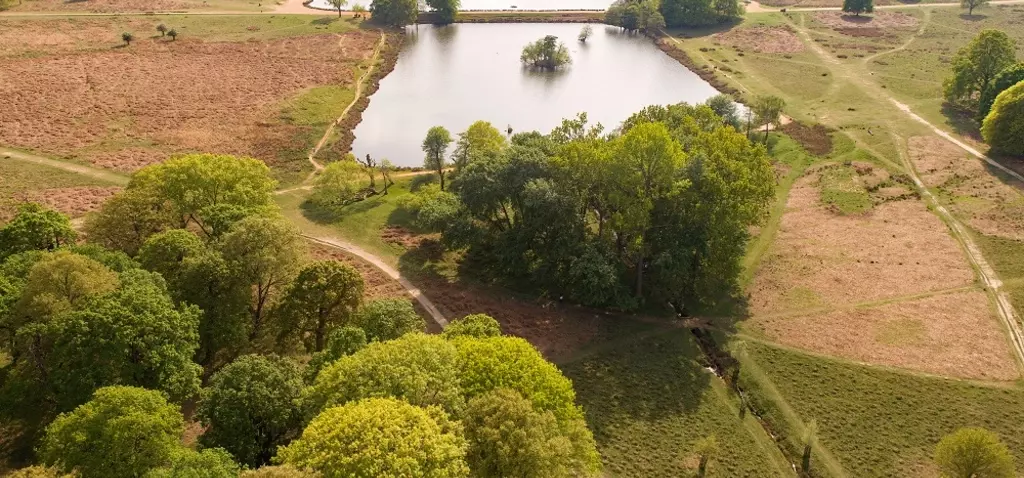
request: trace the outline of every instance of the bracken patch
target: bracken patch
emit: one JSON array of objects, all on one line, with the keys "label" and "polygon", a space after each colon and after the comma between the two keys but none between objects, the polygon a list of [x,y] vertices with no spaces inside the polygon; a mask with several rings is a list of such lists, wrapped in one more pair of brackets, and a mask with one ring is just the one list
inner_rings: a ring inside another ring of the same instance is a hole
[{"label": "bracken patch", "polygon": [[1019,377],[1000,325],[988,305],[988,297],[981,290],[966,290],[870,307],[845,309],[797,316],[767,316],[755,319],[754,324],[772,339],[784,344],[815,352],[876,364],[885,365],[962,378],[1010,381]]},{"label": "bracken patch", "polygon": [[736,28],[723,33],[713,35],[714,39],[728,45],[738,47],[744,50],[750,50],[762,53],[780,54],[787,53],[796,53],[804,50],[804,44],[789,27],[754,26],[747,28]]},{"label": "bracken patch", "polygon": [[973,283],[974,275],[959,246],[949,235],[945,225],[918,200],[890,201],[875,205],[868,213],[848,216],[836,215],[821,204],[816,173],[799,178],[792,189],[776,240],[755,276],[750,292],[749,307],[753,316],[831,306],[838,306],[899,297],[966,286]]}]

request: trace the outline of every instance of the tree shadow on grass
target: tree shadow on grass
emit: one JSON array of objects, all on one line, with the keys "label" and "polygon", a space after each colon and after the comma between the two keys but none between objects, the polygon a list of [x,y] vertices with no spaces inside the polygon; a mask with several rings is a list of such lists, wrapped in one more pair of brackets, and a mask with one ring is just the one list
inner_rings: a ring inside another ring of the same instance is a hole
[{"label": "tree shadow on grass", "polygon": [[984,20],[989,16],[980,14],[973,14],[973,15],[964,13],[966,14],[959,14],[959,18],[965,21],[976,22]]},{"label": "tree shadow on grass", "polygon": [[974,112],[966,110],[950,104],[945,101],[942,106],[942,114],[946,117],[948,125],[952,127],[955,133],[965,136],[977,141],[981,141],[980,126],[974,115]]},{"label": "tree shadow on grass", "polygon": [[648,422],[697,412],[712,377],[699,363],[700,351],[687,330],[673,330],[619,346],[563,366],[563,370],[573,381],[579,402],[587,413],[587,420],[599,441],[617,433],[616,429],[635,421]]},{"label": "tree shadow on grass", "polygon": [[[1024,157],[1012,156],[989,151],[985,154],[1000,164],[1020,174],[1024,174]],[[986,162],[984,162],[987,171],[1002,182],[1008,185],[1024,192],[1024,184],[1006,173],[1006,172]]]}]

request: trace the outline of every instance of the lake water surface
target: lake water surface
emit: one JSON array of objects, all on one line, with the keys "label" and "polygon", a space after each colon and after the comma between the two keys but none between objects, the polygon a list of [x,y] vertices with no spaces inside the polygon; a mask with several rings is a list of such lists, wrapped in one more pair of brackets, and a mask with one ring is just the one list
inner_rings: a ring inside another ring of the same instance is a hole
[{"label": "lake water surface", "polygon": [[[616,127],[631,114],[648,105],[684,102],[699,103],[718,93],[708,83],[661,51],[646,37],[624,33],[617,28],[593,24],[594,34],[585,45],[576,40],[581,24],[457,24],[444,27],[426,25],[408,27],[406,41],[394,71],[383,79],[355,131],[354,155],[388,159],[399,166],[420,166],[423,160],[422,141],[430,126],[446,126],[454,138],[476,120],[486,120],[503,131],[510,125],[515,132],[536,130],[547,133],[564,119],[585,111],[592,123],[601,122],[608,131]],[[559,36],[569,48],[573,63],[563,70],[552,72],[535,71],[521,66],[519,56],[524,45],[548,34]]]},{"label": "lake water surface", "polygon": [[[511,9],[513,5],[519,10],[604,10],[611,4],[612,0],[462,0],[460,10],[500,10]],[[327,9],[334,9],[327,0],[313,0],[310,6],[314,8]],[[342,8],[348,9],[357,3],[368,7],[371,0],[349,0],[348,6]]]}]

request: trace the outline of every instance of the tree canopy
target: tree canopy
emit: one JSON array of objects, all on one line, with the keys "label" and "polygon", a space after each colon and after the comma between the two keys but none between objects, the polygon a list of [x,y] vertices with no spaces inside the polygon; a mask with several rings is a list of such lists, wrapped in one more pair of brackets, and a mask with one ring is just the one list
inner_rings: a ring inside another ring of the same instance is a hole
[{"label": "tree canopy", "polygon": [[455,216],[446,218],[442,241],[451,249],[467,248],[480,273],[516,280],[588,305],[631,309],[644,302],[674,304],[679,311],[710,306],[734,294],[750,226],[761,222],[774,195],[774,176],[765,148],[751,143],[707,106],[678,105],[650,107],[630,117],[617,132],[602,136],[600,127],[587,128],[585,117],[566,121],[548,135],[519,133],[500,154],[480,158],[461,169],[450,187],[462,206],[449,208]]},{"label": "tree canopy", "polygon": [[362,329],[366,334],[367,339],[374,341],[384,341],[394,339],[412,332],[423,332],[426,326],[424,319],[416,312],[410,300],[397,298],[385,298],[370,301],[363,305],[357,312],[353,319],[352,324]]},{"label": "tree canopy", "polygon": [[445,181],[445,171],[448,165],[446,160],[447,150],[451,143],[452,139],[448,130],[441,126],[434,126],[428,130],[427,134],[422,144],[422,149],[425,154],[424,167],[430,170],[437,172],[440,180],[440,189],[444,191]]},{"label": "tree canopy", "polygon": [[952,104],[973,107],[978,100],[979,95],[988,88],[998,73],[1015,63],[1016,42],[1003,31],[992,29],[984,29],[970,43],[959,49],[952,61],[952,76],[943,82],[945,100]]},{"label": "tree canopy", "polygon": [[469,449],[467,456],[470,468],[476,476],[512,476],[525,478],[572,477],[595,476],[602,466],[596,449],[594,439],[581,418],[560,423],[550,411],[536,411],[530,402],[514,391],[507,389],[496,389],[470,400],[464,421]]},{"label": "tree canopy", "polygon": [[982,128],[982,136],[995,152],[1013,155],[1024,155],[1024,82],[1019,82],[1014,86],[1000,93],[997,97],[990,112],[983,121]]},{"label": "tree canopy", "polygon": [[181,446],[179,441],[184,428],[184,421],[177,407],[168,403],[159,392],[132,387],[112,386],[96,390],[91,400],[69,413],[62,414],[48,426],[39,449],[40,460],[67,472],[77,471],[83,478],[99,477],[130,478],[141,476],[150,470],[168,463],[173,453]]},{"label": "tree canopy", "polygon": [[198,451],[182,447],[172,452],[168,465],[149,471],[143,478],[237,478],[240,471],[239,465],[235,463],[228,452],[219,448],[209,448]]},{"label": "tree canopy", "polygon": [[291,336],[306,343],[306,350],[317,352],[323,350],[327,337],[333,330],[350,322],[361,302],[364,290],[364,283],[361,275],[353,267],[338,261],[317,261],[305,264],[285,291],[279,308],[282,315],[279,336],[284,337]]},{"label": "tree canopy", "polygon": [[343,357],[322,370],[307,393],[315,411],[361,398],[384,397],[398,398],[418,406],[437,405],[452,413],[461,411],[464,406],[464,400],[460,392],[456,348],[442,337],[413,333],[391,341],[373,343],[351,355]]},{"label": "tree canopy", "polygon": [[34,250],[52,250],[64,245],[73,244],[78,235],[71,226],[69,218],[58,212],[35,203],[27,203],[20,206],[15,216],[0,228],[0,260],[17,253]]},{"label": "tree canopy", "polygon": [[[739,19],[744,11],[742,5],[738,0],[661,0],[659,10],[664,19],[665,25],[669,27],[686,26],[705,26],[730,22]],[[643,0],[643,3],[657,4],[656,0]]]},{"label": "tree canopy", "polygon": [[874,8],[873,4],[874,0],[844,0],[843,2],[842,11],[848,13],[852,13],[858,16],[863,13],[872,13]]},{"label": "tree canopy", "polygon": [[460,7],[460,0],[426,0],[427,5],[438,14],[440,24],[449,24],[455,21],[456,16]]},{"label": "tree canopy", "polygon": [[372,0],[370,6],[371,17],[373,21],[387,25],[398,27],[403,27],[416,22],[418,15],[418,4],[417,0]]},{"label": "tree canopy", "polygon": [[978,111],[978,119],[983,120],[991,110],[997,96],[1004,91],[1024,80],[1024,62],[1018,62],[1000,71],[996,76],[988,87],[981,92]]},{"label": "tree canopy", "polygon": [[571,59],[568,49],[563,43],[559,42],[557,37],[552,35],[548,35],[538,40],[528,44],[523,48],[520,59],[523,64],[537,68],[553,70],[571,63]]},{"label": "tree canopy", "polygon": [[457,422],[450,421],[444,412],[434,407],[425,409],[391,398],[370,398],[327,409],[313,420],[298,439],[280,450],[277,460],[282,463],[311,469],[327,476],[338,476],[395,478],[412,476],[432,478],[451,478],[468,476],[469,472],[465,459],[466,443]]},{"label": "tree canopy", "polygon": [[499,324],[495,319],[488,315],[484,314],[472,314],[452,321],[444,329],[442,335],[449,338],[461,336],[466,336],[480,338],[501,336],[501,329]]},{"label": "tree canopy", "polygon": [[606,10],[605,19],[606,24],[618,26],[629,32],[641,31],[650,34],[655,34],[666,27],[665,17],[659,9],[659,2],[655,0],[617,0]]},{"label": "tree canopy", "polygon": [[207,428],[199,440],[208,447],[221,447],[231,454],[238,462],[250,467],[257,467],[269,462],[279,446],[286,444],[300,431],[303,417],[300,400],[304,384],[302,378],[302,368],[292,360],[275,356],[245,355],[237,359],[213,375],[208,386],[203,392],[197,412],[198,417]]},{"label": "tree canopy", "polygon": [[935,451],[935,461],[944,477],[953,478],[1011,478],[1016,476],[1014,459],[1012,455],[996,434],[981,428],[962,428],[942,438]]},{"label": "tree canopy", "polygon": [[499,154],[507,146],[507,141],[500,131],[495,128],[491,123],[484,121],[476,121],[468,127],[466,131],[460,133],[453,155],[454,166],[456,171],[460,170],[479,157]]}]

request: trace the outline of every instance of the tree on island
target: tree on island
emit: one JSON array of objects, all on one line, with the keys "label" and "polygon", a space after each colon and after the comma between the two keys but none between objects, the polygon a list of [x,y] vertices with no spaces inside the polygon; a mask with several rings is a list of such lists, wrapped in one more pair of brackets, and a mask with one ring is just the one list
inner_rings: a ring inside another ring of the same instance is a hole
[{"label": "tree on island", "polygon": [[856,16],[860,16],[861,13],[869,13],[873,12],[873,0],[844,0],[842,11],[846,13],[852,13]]},{"label": "tree on island", "polygon": [[978,8],[985,6],[989,4],[989,0],[961,0],[960,4],[962,8],[968,8],[969,12],[968,15],[973,17],[973,9]]},{"label": "tree on island", "polygon": [[521,61],[525,64],[533,67],[547,69],[554,69],[572,62],[567,48],[563,43],[558,42],[558,37],[551,35],[545,37],[527,45],[523,49],[521,56]]},{"label": "tree on island", "polygon": [[591,25],[585,25],[581,30],[578,36],[578,41],[585,43],[593,33],[593,29]]},{"label": "tree on island", "polygon": [[339,18],[341,17],[344,5],[345,7],[348,3],[348,0],[328,0],[328,2],[338,13]]}]

